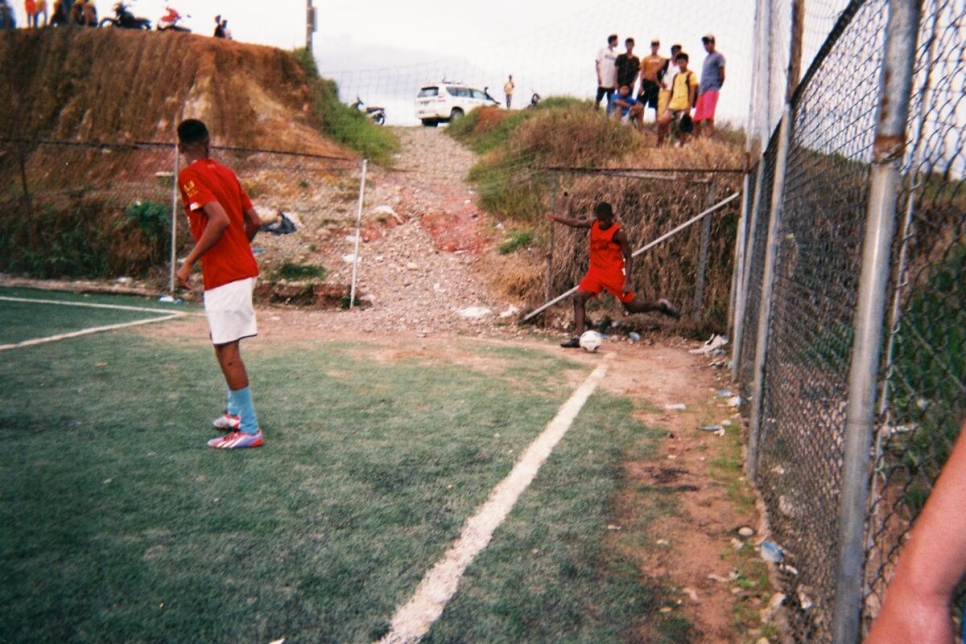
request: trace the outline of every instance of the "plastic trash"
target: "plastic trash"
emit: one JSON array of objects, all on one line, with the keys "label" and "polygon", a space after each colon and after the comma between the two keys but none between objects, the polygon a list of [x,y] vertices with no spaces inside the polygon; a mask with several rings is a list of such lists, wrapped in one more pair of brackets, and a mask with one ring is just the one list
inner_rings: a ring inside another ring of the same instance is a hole
[{"label": "plastic trash", "polygon": [[665,409],[671,411],[681,411],[686,410],[686,405],[682,403],[677,403],[675,404],[669,404],[665,405]]},{"label": "plastic trash", "polygon": [[164,303],[183,304],[183,300],[179,298],[175,298],[169,295],[160,297],[158,301]]},{"label": "plastic trash", "polygon": [[769,541],[763,541],[760,546],[760,553],[763,560],[773,563],[780,563],[784,556],[781,547],[774,543]]},{"label": "plastic trash", "polygon": [[723,425],[719,424],[714,424],[710,425],[707,425],[700,428],[703,431],[710,432],[714,432],[723,431],[724,429]]},{"label": "plastic trash", "polygon": [[641,340],[641,336],[638,333],[634,332],[629,332],[628,336],[631,342],[638,342]]}]

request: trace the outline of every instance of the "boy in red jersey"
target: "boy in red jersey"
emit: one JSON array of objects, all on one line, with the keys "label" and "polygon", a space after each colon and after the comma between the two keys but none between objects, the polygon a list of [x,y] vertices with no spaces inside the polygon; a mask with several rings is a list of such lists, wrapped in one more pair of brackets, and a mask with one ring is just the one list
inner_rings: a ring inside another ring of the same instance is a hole
[{"label": "boy in red jersey", "polygon": [[654,311],[679,319],[681,314],[665,299],[660,299],[655,302],[637,300],[630,288],[630,278],[632,263],[632,254],[626,234],[620,225],[614,221],[614,213],[609,202],[598,202],[594,208],[595,219],[572,219],[548,213],[547,219],[576,228],[590,228],[590,264],[573,297],[574,309],[575,335],[561,346],[565,348],[579,348],[579,337],[585,332],[585,312],[586,302],[606,290],[619,299],[628,313],[640,313]]},{"label": "boy in red jersey", "polygon": [[205,309],[215,353],[228,387],[228,405],[225,415],[212,422],[217,429],[231,430],[226,436],[208,441],[208,446],[219,449],[257,447],[263,444],[263,435],[256,418],[246,369],[240,354],[239,340],[258,334],[251,295],[259,272],[250,244],[260,226],[260,220],[250,200],[233,172],[210,158],[210,139],[205,123],[195,119],[187,119],[178,125],[179,149],[188,166],[179,173],[178,181],[195,245],[175,275],[184,288],[189,288],[193,265],[200,259],[202,264]]}]

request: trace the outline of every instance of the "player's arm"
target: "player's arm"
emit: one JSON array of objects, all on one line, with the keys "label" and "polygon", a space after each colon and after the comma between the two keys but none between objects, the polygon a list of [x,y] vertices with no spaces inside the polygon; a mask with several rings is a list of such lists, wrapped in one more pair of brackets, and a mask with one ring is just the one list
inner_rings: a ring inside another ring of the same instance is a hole
[{"label": "player's arm", "polygon": [[[690,82],[688,87],[689,105],[689,111],[693,109],[696,105],[698,90],[698,83],[690,84]],[[689,78],[693,81],[693,75]]]},{"label": "player's arm", "polygon": [[614,234],[613,240],[619,245],[624,261],[624,270],[625,280],[622,292],[626,293],[630,291],[632,268],[632,260],[633,260],[631,248],[625,232],[622,228]]},{"label": "player's arm", "polygon": [[249,242],[253,241],[261,226],[261,219],[254,208],[250,208],[244,212],[245,231]]},{"label": "player's arm", "polygon": [[219,202],[212,201],[202,205],[202,211],[207,220],[205,230],[176,273],[176,277],[182,286],[188,288],[191,272],[194,264],[218,242],[229,226],[230,221],[227,213]]},{"label": "player's arm", "polygon": [[723,85],[725,81],[725,67],[726,66],[722,65],[718,68],[718,75],[719,85]]},{"label": "player's arm", "polygon": [[577,219],[559,216],[552,213],[547,213],[546,217],[549,220],[576,228],[591,228],[594,219]]},{"label": "player's arm", "polygon": [[901,552],[894,575],[886,590],[883,605],[872,625],[867,644],[896,644],[913,641],[922,644],[945,644],[954,642],[954,627],[950,614],[955,589],[966,572],[966,514],[962,510],[966,494],[966,425],[965,424],[922,512],[916,520],[909,539]]}]

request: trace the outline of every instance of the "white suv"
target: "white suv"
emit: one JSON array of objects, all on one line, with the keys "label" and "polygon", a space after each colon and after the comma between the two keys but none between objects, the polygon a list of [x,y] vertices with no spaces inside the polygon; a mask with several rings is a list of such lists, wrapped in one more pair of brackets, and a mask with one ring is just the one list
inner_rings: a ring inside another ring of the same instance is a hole
[{"label": "white suv", "polygon": [[415,114],[424,126],[434,127],[440,122],[448,122],[459,118],[472,109],[483,106],[499,106],[498,102],[484,90],[478,89],[459,82],[444,81],[440,83],[426,85],[421,88],[415,100]]}]

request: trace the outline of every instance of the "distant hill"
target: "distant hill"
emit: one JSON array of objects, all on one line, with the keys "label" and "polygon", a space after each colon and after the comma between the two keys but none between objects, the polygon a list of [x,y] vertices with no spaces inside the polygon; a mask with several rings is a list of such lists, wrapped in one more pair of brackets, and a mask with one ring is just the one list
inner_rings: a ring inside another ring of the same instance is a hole
[{"label": "distant hill", "polygon": [[352,155],[322,135],[313,121],[306,77],[292,53],[269,47],[222,40],[193,34],[115,29],[52,28],[36,30],[11,30],[0,33],[0,92],[4,109],[0,110],[0,137],[114,143],[141,141],[174,141],[176,124],[181,118],[194,117],[207,121],[216,145],[257,148],[339,156]]}]

